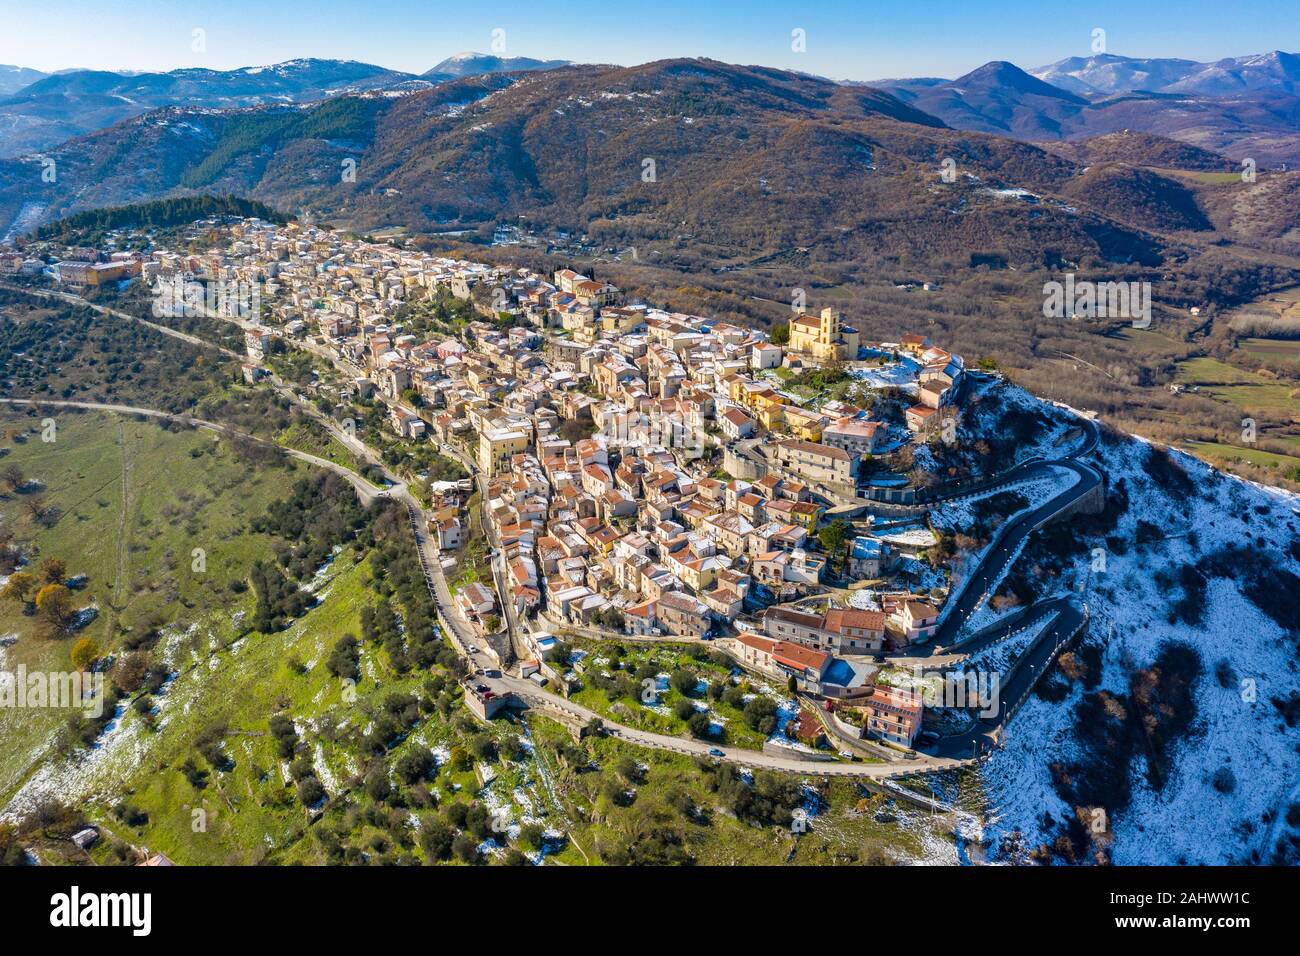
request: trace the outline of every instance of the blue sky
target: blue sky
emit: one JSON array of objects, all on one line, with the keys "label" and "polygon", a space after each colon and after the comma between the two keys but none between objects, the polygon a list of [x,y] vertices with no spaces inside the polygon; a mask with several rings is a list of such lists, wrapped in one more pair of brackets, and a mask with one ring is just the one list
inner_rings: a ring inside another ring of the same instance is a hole
[{"label": "blue sky", "polygon": [[[504,31],[505,54],[627,64],[675,56],[707,56],[731,62],[754,63],[849,79],[928,75],[956,76],[991,59],[1007,59],[1027,68],[1090,52],[1094,28],[1106,30],[1106,52],[1135,56],[1175,56],[1203,60],[1274,50],[1300,51],[1300,16],[1296,0],[1137,0],[1070,2],[1055,0],[836,0],[832,2],[745,0],[584,0],[489,3],[403,0],[322,0],[318,2],[149,0],[0,0],[0,62],[49,70],[73,67],[150,70],[197,66],[225,69],[307,56],[355,59],[414,72],[424,71],[448,55],[465,50],[488,51],[495,30]],[[790,39],[795,28],[806,32],[806,52],[794,53]],[[206,51],[192,50],[193,30],[205,30]]]}]

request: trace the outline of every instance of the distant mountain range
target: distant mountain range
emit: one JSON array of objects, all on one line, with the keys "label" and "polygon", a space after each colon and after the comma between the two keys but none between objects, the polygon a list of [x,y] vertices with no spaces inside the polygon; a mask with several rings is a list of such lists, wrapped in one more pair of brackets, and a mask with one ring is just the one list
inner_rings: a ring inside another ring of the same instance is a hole
[{"label": "distant mountain range", "polygon": [[1262,167],[1300,164],[1300,56],[1279,52],[1206,64],[1185,60],[1134,59],[1109,55],[1069,59],[1027,72],[1012,64],[996,60],[952,81],[933,78],[874,81],[875,85],[956,128],[999,134],[1036,142],[1079,139],[1130,130],[1170,137],[1241,161],[1249,157]]},{"label": "distant mountain range", "polygon": [[1251,92],[1300,94],[1300,55],[1275,51],[1265,54],[1229,58],[1207,63],[1178,59],[1143,59],[1104,54],[1087,57],[1072,57],[1028,72],[1039,79],[1065,90],[1080,94],[1108,95],[1138,91],[1187,94],[1203,96],[1233,96]]},{"label": "distant mountain range", "polygon": [[489,56],[467,53],[448,58],[422,76],[359,62],[311,58],[225,71],[197,69],[137,73],[74,69],[50,75],[17,67],[0,67],[0,156],[15,156],[47,149],[72,137],[101,128],[159,107],[182,105],[217,109],[246,107],[277,103],[306,103],[341,94],[383,89],[399,92],[426,88],[432,84],[479,74],[549,69],[567,62]]},{"label": "distant mountain range", "polygon": [[45,78],[48,74],[39,71],[17,66],[0,64],[0,96],[11,94],[36,81]]},{"label": "distant mountain range", "polygon": [[1079,112],[1089,104],[1087,100],[1035,78],[1007,61],[993,61],[953,81],[936,81],[930,78],[919,81],[901,80],[882,86],[913,106],[939,118],[952,127],[1005,135],[1009,134],[1026,139],[1053,139],[1061,135],[1061,120]]},{"label": "distant mountain range", "polygon": [[[1005,61],[993,61],[956,79],[925,77],[845,83],[855,87],[877,87],[954,128],[1009,136],[1032,142],[1070,141],[1130,130],[1165,136],[1239,160],[1250,158],[1265,168],[1300,163],[1300,55],[1278,51],[1205,63],[1182,59],[1136,58],[1107,54],[1069,58],[1027,71]],[[467,52],[451,56],[419,75],[351,61],[308,59],[228,71],[183,69],[160,74],[70,70],[50,75],[17,67],[0,67],[0,158],[45,150],[68,139],[163,106],[194,106],[217,109],[312,102],[340,94],[384,90],[397,94],[474,76],[545,71],[568,66],[570,62]]]},{"label": "distant mountain range", "polygon": [[[0,160],[0,226],[25,229],[80,210],[197,193],[234,194],[365,231],[398,225],[414,231],[480,230],[521,217],[539,227],[584,231],[613,249],[646,242],[676,243],[716,262],[833,249],[836,262],[901,254],[910,261],[957,261],[977,248],[1010,262],[1048,255],[1060,260],[1159,261],[1162,236],[1210,232],[1262,235],[1286,251],[1300,231],[1296,175],[1266,180],[1245,200],[1216,186],[1248,156],[1259,166],[1300,161],[1300,96],[1263,87],[1225,96],[1155,91],[1071,92],[1000,60],[958,78],[879,81],[884,89],[773,69],[683,58],[624,68],[462,54],[418,77],[361,63],[306,60],[234,71],[187,70],[131,76],[80,70],[46,77],[0,102],[0,118],[20,105],[49,124],[68,123],[59,104],[78,103],[83,123],[110,123],[41,148],[56,163],[58,181],[46,183],[37,156]],[[1288,70],[1293,57],[1242,58],[1256,88],[1269,70]],[[954,181],[936,181],[939,164],[950,158],[961,175]],[[1194,72],[1184,65],[1160,74],[1181,83]],[[356,161],[355,181],[339,177],[344,160]],[[1152,60],[1126,75],[1155,75]]]},{"label": "distant mountain range", "polygon": [[427,79],[433,79],[441,81],[491,73],[536,71],[552,69],[572,64],[568,60],[541,60],[525,57],[502,57],[471,52],[465,52],[450,56],[420,76]]},{"label": "distant mountain range", "polygon": [[180,69],[164,73],[121,73],[92,70],[75,70],[42,77],[0,100],[0,156],[43,150],[67,139],[161,107],[182,104],[213,109],[254,106],[269,103],[298,103],[315,101],[332,95],[392,86],[418,80],[412,75],[353,61],[303,59],[267,66],[224,71],[205,69]]},{"label": "distant mountain range", "polygon": [[[1147,233],[1153,228],[1204,229],[1206,224],[1190,191],[1167,179],[1122,167],[1086,183],[1076,161],[1002,136],[956,130],[886,92],[768,68],[729,65],[708,60],[668,60],[631,68],[572,66],[541,72],[479,74],[398,97],[375,91],[331,99],[309,108],[275,105],[246,110],[167,108],[72,140],[50,151],[59,171],[57,183],[42,184],[35,160],[0,162],[0,222],[39,202],[42,221],[82,209],[202,192],[248,196],[289,212],[365,230],[399,225],[418,232],[490,229],[503,219],[589,233],[600,244],[617,248],[648,243],[683,248],[715,262],[818,252],[842,262],[902,254],[918,263],[943,258],[966,260],[973,249],[1014,262],[1040,262],[1045,254],[1077,262],[1085,258],[1157,262],[1160,243]],[[938,172],[949,157],[962,174],[946,187]],[[339,176],[347,159],[355,160],[355,183]],[[1131,183],[1134,203],[1123,201]]]}]

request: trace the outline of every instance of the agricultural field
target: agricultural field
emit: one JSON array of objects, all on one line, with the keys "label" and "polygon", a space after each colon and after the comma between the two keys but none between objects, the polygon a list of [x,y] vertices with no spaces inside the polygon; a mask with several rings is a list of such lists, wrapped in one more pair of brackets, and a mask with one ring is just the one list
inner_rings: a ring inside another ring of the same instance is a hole
[{"label": "agricultural field", "polygon": [[[1207,344],[1212,354],[1180,355],[1173,351],[1151,353],[1156,361],[1172,362],[1172,381],[1185,389],[1168,403],[1169,417],[1156,433],[1163,436],[1175,426],[1180,433],[1170,436],[1175,443],[1231,471],[1257,481],[1294,487],[1300,476],[1292,449],[1300,450],[1300,340],[1294,338],[1300,328],[1300,289],[1292,288],[1269,293],[1216,319]],[[1124,336],[1154,349],[1157,332],[1133,333]],[[1248,418],[1254,422],[1255,439],[1238,441]]]},{"label": "agricultural field", "polygon": [[1188,449],[1215,462],[1226,463],[1241,461],[1268,468],[1276,468],[1291,472],[1300,469],[1300,457],[1282,454],[1251,448],[1247,448],[1219,443],[1195,441],[1186,443]]},{"label": "agricultural field", "polygon": [[1238,347],[1252,355],[1260,358],[1300,364],[1300,341],[1274,338],[1251,337],[1241,340]]},{"label": "agricultural field", "polygon": [[1185,360],[1179,363],[1176,381],[1180,384],[1201,386],[1203,390],[1212,387],[1216,388],[1237,385],[1264,385],[1271,384],[1254,372],[1233,366],[1214,358],[1203,356]]},{"label": "agricultural field", "polygon": [[[1300,424],[1300,383],[1279,378],[1266,371],[1255,371],[1208,357],[1199,357],[1179,363],[1175,380],[1198,395],[1231,405],[1236,415],[1255,420],[1258,437],[1269,442],[1294,442],[1300,435],[1295,434],[1295,426]],[[1249,455],[1242,455],[1240,460],[1255,461]]]}]

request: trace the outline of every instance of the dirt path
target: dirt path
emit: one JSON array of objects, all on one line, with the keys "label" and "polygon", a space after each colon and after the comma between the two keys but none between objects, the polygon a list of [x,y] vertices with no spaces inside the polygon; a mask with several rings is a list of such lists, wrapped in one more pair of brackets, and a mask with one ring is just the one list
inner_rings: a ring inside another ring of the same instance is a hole
[{"label": "dirt path", "polygon": [[116,425],[121,456],[121,502],[119,512],[116,545],[116,566],[112,598],[109,602],[105,633],[105,640],[111,640],[116,628],[118,616],[125,606],[126,581],[129,575],[129,550],[127,542],[127,530],[131,496],[131,479],[132,459],[127,446],[126,428],[119,420]]}]

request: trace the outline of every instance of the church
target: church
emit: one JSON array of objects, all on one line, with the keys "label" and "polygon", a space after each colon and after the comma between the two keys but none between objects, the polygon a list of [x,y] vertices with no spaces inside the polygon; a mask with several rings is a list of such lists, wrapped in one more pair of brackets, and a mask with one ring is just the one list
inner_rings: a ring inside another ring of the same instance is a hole
[{"label": "church", "polygon": [[857,358],[860,344],[860,333],[855,329],[842,325],[840,311],[825,307],[819,316],[801,313],[790,322],[789,351],[802,354],[823,362],[852,360]]}]

